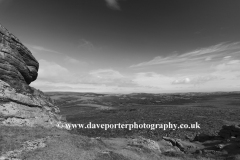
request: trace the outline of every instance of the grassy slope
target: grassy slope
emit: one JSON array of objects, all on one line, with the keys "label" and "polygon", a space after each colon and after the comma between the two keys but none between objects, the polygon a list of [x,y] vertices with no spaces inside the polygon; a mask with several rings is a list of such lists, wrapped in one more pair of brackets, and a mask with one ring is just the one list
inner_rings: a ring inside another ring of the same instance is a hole
[{"label": "grassy slope", "polygon": [[[30,160],[88,160],[92,159],[101,160],[115,159],[113,160],[142,159],[158,159],[161,157],[166,160],[166,157],[157,153],[147,150],[142,149],[138,151],[133,149],[124,149],[112,146],[103,142],[102,140],[98,140],[78,135],[71,134],[64,130],[54,129],[37,128],[21,127],[9,127],[1,126],[0,129],[0,155],[9,151],[21,148],[23,142],[36,139],[43,138],[48,136],[52,137],[46,141],[47,146],[45,148],[37,149],[32,152],[23,152],[19,158]],[[177,159],[175,158],[167,158],[170,159]]]},{"label": "grassy slope", "polygon": [[26,160],[160,160],[184,160],[207,159],[207,158],[196,156],[188,156],[181,154],[172,153],[166,154],[160,154],[160,152],[139,146],[131,146],[127,144],[128,140],[119,138],[105,139],[101,139],[91,138],[83,136],[72,134],[65,130],[55,129],[57,128],[50,129],[40,128],[18,127],[6,127],[0,126],[0,133],[1,136],[0,141],[0,148],[1,154],[17,149],[21,148],[23,142],[27,141],[46,137],[50,137],[46,142],[46,147],[37,149],[30,152],[23,152],[18,158]]}]

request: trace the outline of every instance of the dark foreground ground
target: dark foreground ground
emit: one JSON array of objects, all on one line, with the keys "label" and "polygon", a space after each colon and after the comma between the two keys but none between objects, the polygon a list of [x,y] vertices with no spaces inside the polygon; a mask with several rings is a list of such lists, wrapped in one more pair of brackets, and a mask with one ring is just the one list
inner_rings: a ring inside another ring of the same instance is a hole
[{"label": "dark foreground ground", "polygon": [[112,95],[106,94],[82,93],[50,92],[45,93],[55,100],[61,111],[61,114],[65,115],[69,122],[74,123],[88,124],[89,122],[93,123],[102,124],[134,123],[135,122],[139,124],[145,123],[158,124],[164,123],[187,124],[193,124],[197,122],[200,124],[201,129],[179,129],[175,130],[169,129],[165,130],[161,129],[152,130],[148,129],[132,129],[131,131],[127,129],[110,129],[106,131],[102,129],[76,129],[71,132],[92,137],[122,137],[141,136],[155,140],[161,140],[163,135],[176,138],[186,139],[194,137],[198,134],[203,133],[211,136],[216,135],[223,125],[228,124],[240,124],[240,92],[231,92],[225,93],[221,92],[211,93],[195,93],[173,94],[146,94],[144,93],[123,95],[119,94]]}]

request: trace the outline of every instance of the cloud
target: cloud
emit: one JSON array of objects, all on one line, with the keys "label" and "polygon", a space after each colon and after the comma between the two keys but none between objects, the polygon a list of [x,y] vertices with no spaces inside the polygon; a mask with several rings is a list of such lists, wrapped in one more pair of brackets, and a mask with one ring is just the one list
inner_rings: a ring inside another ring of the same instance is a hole
[{"label": "cloud", "polygon": [[173,81],[172,84],[189,84],[190,80],[189,78],[184,78],[182,79],[178,79]]},{"label": "cloud", "polygon": [[125,77],[121,74],[120,73],[120,72],[110,69],[100,69],[92,71],[91,70],[90,75],[91,75],[98,78],[114,79],[122,78]]},{"label": "cloud", "polygon": [[59,54],[63,54],[61,53],[60,52],[49,49],[39,46],[30,46],[30,48],[40,51],[42,51],[52,53]]},{"label": "cloud", "polygon": [[239,64],[240,62],[240,60],[232,60],[227,63],[229,65],[235,64]]},{"label": "cloud", "polygon": [[118,87],[110,86],[101,85],[83,84],[78,83],[74,84],[70,83],[58,82],[58,83],[41,80],[39,80],[35,82],[30,85],[36,88],[39,88],[44,91],[58,91],[83,92],[93,92],[97,93],[110,92],[115,92],[116,94],[116,90],[118,89]]},{"label": "cloud", "polygon": [[[42,59],[40,61],[39,59],[40,67],[38,72],[39,74],[37,81],[32,84],[36,85],[36,83],[44,82],[46,84],[50,84],[55,83],[55,85],[64,86],[59,84],[67,84],[67,86],[78,86],[82,85],[89,86],[87,85],[93,86],[100,87],[98,86],[113,87],[132,87],[136,86],[129,77],[126,77],[119,72],[115,70],[111,69],[100,69],[91,71],[87,73],[80,73],[82,74],[72,72],[66,68],[54,62],[50,62]],[[41,87],[46,88],[42,86],[41,84]]]},{"label": "cloud", "polygon": [[120,10],[120,6],[119,5],[118,0],[105,0],[107,4],[107,6],[111,8],[112,9],[116,10]]},{"label": "cloud", "polygon": [[206,57],[205,61],[209,61],[213,59],[210,57]]},{"label": "cloud", "polygon": [[232,60],[231,58],[233,58],[230,56],[226,58],[225,57],[217,63],[218,64],[213,65],[209,68],[208,69],[212,71],[207,74],[201,74],[189,75],[183,76],[179,78],[177,78],[173,81],[172,82],[173,85],[177,85],[184,86],[182,85],[196,87],[205,88],[205,90],[213,89],[217,90],[228,90],[228,91],[232,90],[236,90],[238,88],[234,88],[234,86],[237,87],[240,83],[239,79],[240,71],[240,60],[236,59]]},{"label": "cloud", "polygon": [[[128,74],[124,74],[119,71],[110,68],[104,69],[98,69],[82,73],[76,72],[69,70],[65,67],[55,62],[51,62],[43,59],[39,60],[40,65],[39,72],[39,77],[36,81],[31,84],[35,87],[42,89],[45,91],[77,91],[108,92],[175,92],[198,91],[210,91],[221,90],[225,91],[236,90],[238,85],[240,85],[239,77],[240,73],[240,59],[232,59],[237,56],[233,55],[229,58],[223,58],[227,56],[222,56],[217,63],[212,65],[210,68],[204,67],[211,71],[207,73],[204,72],[202,73],[194,71],[193,73],[179,72],[176,74],[164,74],[158,71],[156,72],[151,71],[147,72],[143,72]],[[67,59],[71,62],[71,57]],[[77,59],[75,63],[78,63]]]},{"label": "cloud", "polygon": [[237,43],[233,43],[225,44],[227,43],[222,43],[212,46],[205,48],[203,48],[189,52],[181,54],[174,54],[166,57],[158,56],[154,58],[154,59],[147,62],[144,62],[130,66],[132,68],[149,66],[156,65],[162,65],[181,64],[185,63],[185,64],[193,62],[214,61],[216,61],[220,59],[228,59],[235,56],[239,56],[240,50],[240,42],[235,42]]},{"label": "cloud", "polygon": [[123,75],[118,71],[111,69],[99,69],[97,70],[91,71],[86,75],[82,77],[81,78],[80,82],[82,83],[89,84],[94,84],[98,85],[103,84],[109,86],[127,87],[132,87],[136,86],[130,78]]},{"label": "cloud", "polygon": [[65,58],[65,60],[66,62],[76,64],[80,63],[80,61],[76,59],[72,58],[68,56]]},{"label": "cloud", "polygon": [[227,56],[223,57],[223,59],[228,59],[232,57],[230,56]]},{"label": "cloud", "polygon": [[82,61],[78,60],[75,58],[73,58],[60,52],[50,49],[40,46],[36,46],[28,44],[27,45],[28,47],[32,49],[32,51],[31,51],[34,55],[38,55],[37,51],[38,53],[38,51],[51,53],[55,54],[59,54],[62,56],[60,56],[66,63],[77,64],[83,65],[87,65],[87,62]]},{"label": "cloud", "polygon": [[65,82],[71,80],[72,75],[71,74],[69,70],[61,66],[54,62],[49,62],[45,60],[41,59],[42,60],[39,60],[40,67],[39,68],[38,75],[38,79],[42,80],[46,80],[50,82]]},{"label": "cloud", "polygon": [[210,75],[206,75],[204,76],[193,76],[190,78],[187,77],[174,80],[172,83],[173,84],[189,84],[198,85],[208,82],[212,80],[216,80],[218,78],[215,76]]},{"label": "cloud", "polygon": [[101,85],[110,86],[133,86],[132,80],[124,76],[119,72],[111,69],[100,69],[91,71],[87,73],[80,73],[82,74],[72,72],[66,68],[54,62],[50,62],[42,59],[38,61],[40,65],[38,73],[38,80],[43,81],[45,81],[51,83],[64,83],[76,85],[77,84],[95,85],[97,86]]},{"label": "cloud", "polygon": [[140,86],[145,87],[151,87],[157,89],[167,89],[171,90],[172,88],[171,83],[173,80],[173,78],[160,74],[153,72],[139,72],[141,73],[136,73],[133,79],[133,82]]},{"label": "cloud", "polygon": [[240,60],[231,60],[227,61],[223,63],[219,64],[215,66],[214,67],[215,70],[218,71],[240,71]]},{"label": "cloud", "polygon": [[63,91],[86,92],[123,92],[128,93],[132,92],[136,89],[135,85],[131,80],[124,76],[120,72],[110,69],[100,69],[92,71],[88,73],[82,74],[74,74],[64,67],[54,62],[50,62],[43,59],[39,61],[40,65],[39,72],[39,78],[30,85],[37,88],[39,88],[44,91]]},{"label": "cloud", "polygon": [[67,55],[64,59],[65,62],[69,63],[74,64],[87,65],[87,63],[76,59],[68,56]]},{"label": "cloud", "polygon": [[80,39],[78,43],[79,43],[78,46],[78,48],[84,48],[93,49],[94,47],[93,43],[85,39]]},{"label": "cloud", "polygon": [[[239,80],[240,70],[240,60],[236,60],[238,59],[234,60],[223,61],[223,63],[221,63],[212,67],[213,68],[216,70],[211,74],[218,77],[223,80],[227,82],[227,81],[231,81],[231,83],[232,85],[237,84],[240,82]],[[226,83],[227,84],[222,84],[224,85],[228,84]],[[236,80],[238,81],[235,81]]]}]

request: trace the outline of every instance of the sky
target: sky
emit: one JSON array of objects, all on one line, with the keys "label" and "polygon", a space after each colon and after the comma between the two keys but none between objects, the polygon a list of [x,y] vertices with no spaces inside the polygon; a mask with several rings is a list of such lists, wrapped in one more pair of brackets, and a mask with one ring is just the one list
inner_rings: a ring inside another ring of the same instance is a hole
[{"label": "sky", "polygon": [[29,85],[43,91],[62,91],[108,93],[134,93],[138,92],[153,93],[198,92],[233,91],[240,91],[240,0],[234,0],[110,0],[0,0],[0,23],[16,36],[29,49],[40,64],[38,79]]}]

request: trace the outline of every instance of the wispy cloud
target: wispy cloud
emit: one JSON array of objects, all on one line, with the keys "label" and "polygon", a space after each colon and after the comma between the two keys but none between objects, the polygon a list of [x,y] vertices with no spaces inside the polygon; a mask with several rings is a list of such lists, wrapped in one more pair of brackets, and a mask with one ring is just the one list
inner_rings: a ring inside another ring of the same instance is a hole
[{"label": "wispy cloud", "polygon": [[30,46],[30,48],[40,51],[52,53],[59,54],[63,54],[57,51],[46,48],[45,48],[41,46]]},{"label": "wispy cloud", "polygon": [[181,54],[176,54],[165,57],[160,56],[156,57],[152,60],[147,62],[144,62],[130,66],[131,68],[140,67],[150,66],[154,65],[173,64],[193,62],[200,61],[214,61],[218,59],[219,58],[228,58],[232,57],[237,56],[240,54],[240,42],[235,42],[237,43],[222,43],[212,46],[205,48],[198,49],[193,51]]},{"label": "wispy cloud", "polygon": [[64,61],[67,63],[75,64],[86,65],[87,65],[87,62],[81,61],[75,58],[74,58],[67,56],[64,58]]},{"label": "wispy cloud", "polygon": [[94,48],[94,45],[92,44],[93,43],[85,39],[80,39],[79,42],[78,47],[87,47]]},{"label": "wispy cloud", "polygon": [[77,64],[81,62],[80,61],[76,59],[72,58],[68,56],[66,56],[65,61],[69,63]]},{"label": "wispy cloud", "polygon": [[77,65],[77,64],[80,65],[87,65],[87,62],[81,61],[77,59],[63,53],[47,48],[41,46],[37,46],[28,44],[27,45],[31,50],[31,52],[37,55],[39,51],[40,52],[42,53],[45,52],[55,54],[61,55],[60,57],[62,58],[64,62]]},{"label": "wispy cloud", "polygon": [[111,8],[112,9],[116,10],[120,10],[120,6],[119,5],[118,0],[105,0],[107,4],[107,6]]}]

